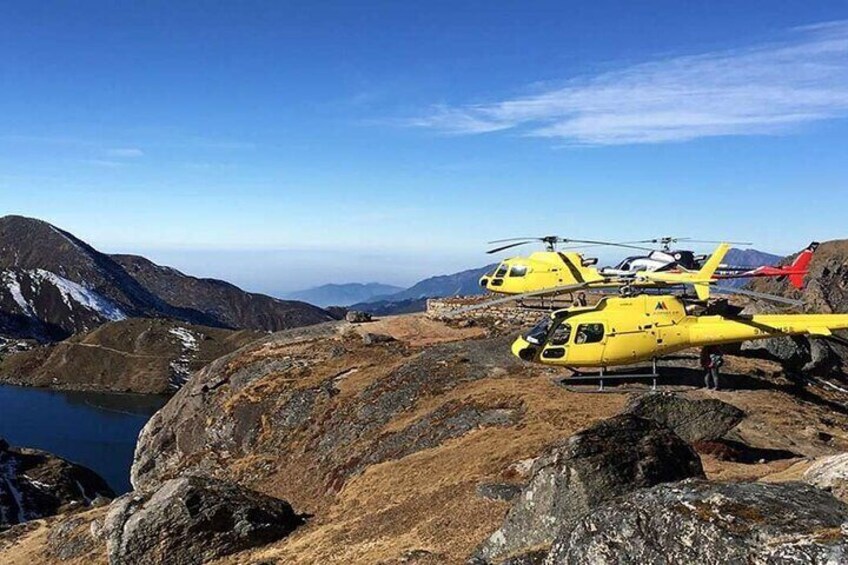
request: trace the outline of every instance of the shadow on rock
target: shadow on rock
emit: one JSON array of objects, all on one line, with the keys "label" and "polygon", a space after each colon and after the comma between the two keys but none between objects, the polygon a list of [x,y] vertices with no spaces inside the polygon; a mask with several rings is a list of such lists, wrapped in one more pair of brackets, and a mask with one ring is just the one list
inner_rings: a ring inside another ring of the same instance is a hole
[{"label": "shadow on rock", "polygon": [[[701,461],[695,451],[670,429],[654,421],[626,414],[606,420],[572,436],[561,444],[553,447],[534,464],[530,481],[517,498],[502,526],[483,543],[473,559],[478,563],[501,562],[510,557],[517,563],[531,563],[540,549],[549,547],[560,529],[574,522],[591,509],[613,498],[637,489],[691,477],[704,477]],[[526,561],[515,561],[519,555]]]},{"label": "shadow on rock", "polygon": [[225,481],[198,477],[185,477],[165,481],[154,493],[132,493],[122,496],[112,504],[104,521],[103,531],[106,538],[109,561],[112,565],[145,565],[151,563],[177,563],[185,565],[198,565],[246,549],[266,544],[287,536],[304,522],[304,518],[296,514],[288,503]]}]

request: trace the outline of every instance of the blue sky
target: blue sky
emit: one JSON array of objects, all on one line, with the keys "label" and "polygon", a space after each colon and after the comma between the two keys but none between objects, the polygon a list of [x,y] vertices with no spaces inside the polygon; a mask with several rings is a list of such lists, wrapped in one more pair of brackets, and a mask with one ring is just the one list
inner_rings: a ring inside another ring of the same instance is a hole
[{"label": "blue sky", "polygon": [[408,285],[421,277],[486,264],[485,240],[548,233],[577,238],[632,239],[665,235],[749,240],[764,250],[787,254],[813,240],[847,237],[843,215],[848,203],[848,2],[536,2],[408,2],[134,2],[6,2],[0,9],[0,210],[50,220],[106,251],[139,253],[198,275],[223,277],[251,289],[277,293],[324,282],[371,281]]}]

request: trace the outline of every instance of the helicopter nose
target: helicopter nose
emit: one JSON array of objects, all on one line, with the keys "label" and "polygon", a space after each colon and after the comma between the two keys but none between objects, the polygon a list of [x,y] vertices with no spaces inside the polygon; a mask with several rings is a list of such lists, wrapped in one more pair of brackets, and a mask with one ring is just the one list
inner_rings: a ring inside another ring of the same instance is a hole
[{"label": "helicopter nose", "polygon": [[480,279],[479,283],[481,287],[485,288],[488,286],[489,280],[487,277],[484,277]]},{"label": "helicopter nose", "polygon": [[522,337],[518,337],[512,345],[511,350],[515,356],[525,361],[532,361],[536,358],[537,349]]}]

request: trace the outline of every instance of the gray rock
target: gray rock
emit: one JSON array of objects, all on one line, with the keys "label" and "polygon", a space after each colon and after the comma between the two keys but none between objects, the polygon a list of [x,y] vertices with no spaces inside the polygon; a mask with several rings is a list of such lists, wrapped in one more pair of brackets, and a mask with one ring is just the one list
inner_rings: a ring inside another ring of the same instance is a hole
[{"label": "gray rock", "polygon": [[812,485],[830,492],[835,496],[844,502],[848,502],[848,453],[842,453],[840,454],[826,457],[816,460],[804,473],[803,480]]},{"label": "gray rock", "polygon": [[387,343],[395,341],[395,338],[389,335],[376,333],[372,333],[368,332],[362,336],[362,340],[365,345],[373,345],[383,343]]},{"label": "gray rock", "polygon": [[740,355],[748,357],[778,361],[785,370],[799,371],[811,361],[810,344],[806,338],[800,337],[778,337],[776,338],[743,342],[740,347]]},{"label": "gray rock", "polygon": [[111,506],[104,522],[103,529],[106,536],[109,563],[113,565],[140,565],[152,563],[167,563],[175,565],[195,565],[253,547],[266,544],[286,536],[303,523],[303,519],[295,513],[288,503],[225,481],[200,477],[183,477],[163,482],[159,489],[151,493],[130,493],[117,499]]},{"label": "gray rock", "polygon": [[688,480],[680,483],[660,485],[635,492],[597,508],[559,536],[546,560],[545,565],[661,564],[673,563],[726,564],[749,565],[787,563],[811,564],[844,563],[848,560],[848,542],[843,528],[848,518],[848,506],[824,492],[800,483],[769,484],[761,483],[741,483],[721,484],[698,480]]},{"label": "gray rock", "polygon": [[345,316],[346,321],[350,323],[363,323],[372,321],[372,316],[370,313],[352,310],[347,312]]},{"label": "gray rock", "polygon": [[477,486],[476,491],[478,496],[493,500],[508,501],[512,501],[520,494],[523,489],[522,485],[502,483],[484,483]]},{"label": "gray rock", "polygon": [[99,475],[87,468],[43,451],[24,448],[13,448],[0,438],[0,530],[16,524],[53,515],[74,507],[88,506],[99,497],[114,498],[114,493]]},{"label": "gray rock", "polygon": [[745,413],[736,407],[717,399],[692,400],[672,393],[652,393],[639,396],[632,400],[625,409],[625,412],[644,418],[653,420],[670,428],[687,442],[719,439],[745,418]]},{"label": "gray rock", "polygon": [[47,536],[47,553],[57,561],[65,561],[79,557],[94,550],[99,540],[91,534],[89,520],[76,516],[69,516],[52,525]]},{"label": "gray rock", "polygon": [[559,530],[574,522],[591,509],[613,498],[637,489],[691,477],[704,477],[701,462],[694,450],[672,431],[656,422],[627,414],[606,420],[572,436],[563,443],[552,448],[535,462],[529,484],[525,487],[508,514],[502,526],[483,543],[476,555],[483,560],[500,560],[550,546]]}]

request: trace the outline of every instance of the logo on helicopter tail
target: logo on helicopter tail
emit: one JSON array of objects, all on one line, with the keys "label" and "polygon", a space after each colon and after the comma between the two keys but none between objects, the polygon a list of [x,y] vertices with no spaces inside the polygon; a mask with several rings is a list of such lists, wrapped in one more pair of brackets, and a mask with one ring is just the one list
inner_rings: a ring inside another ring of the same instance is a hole
[{"label": "logo on helicopter tail", "polygon": [[658,302],[655,307],[655,311],[666,311],[668,310],[668,306],[663,302]]}]

